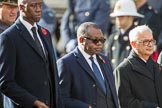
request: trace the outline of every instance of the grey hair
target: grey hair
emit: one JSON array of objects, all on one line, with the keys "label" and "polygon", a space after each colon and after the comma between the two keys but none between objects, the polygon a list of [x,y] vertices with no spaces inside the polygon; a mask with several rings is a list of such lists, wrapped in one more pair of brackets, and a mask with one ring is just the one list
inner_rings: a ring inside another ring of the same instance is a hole
[{"label": "grey hair", "polygon": [[78,28],[77,33],[77,37],[82,36],[88,35],[89,31],[89,28],[92,27],[98,29],[100,29],[100,27],[96,24],[92,22],[84,22],[86,23],[82,23]]},{"label": "grey hair", "polygon": [[140,25],[142,26],[138,26],[133,29],[129,32],[129,38],[130,42],[135,41],[136,41],[139,35],[145,32],[148,32],[152,34],[152,30],[146,25]]}]

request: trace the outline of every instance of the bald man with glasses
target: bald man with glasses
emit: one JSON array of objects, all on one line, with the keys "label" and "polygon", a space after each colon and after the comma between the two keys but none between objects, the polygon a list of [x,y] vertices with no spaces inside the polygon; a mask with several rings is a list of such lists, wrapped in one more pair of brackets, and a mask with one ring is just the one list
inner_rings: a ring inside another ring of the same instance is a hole
[{"label": "bald man with glasses", "polygon": [[102,50],[103,45],[105,41],[105,39],[102,33],[100,28],[94,23],[90,22],[85,22],[78,27],[77,33],[78,47],[76,47],[73,51],[59,59],[57,62],[60,79],[59,83],[60,85],[62,97],[64,101],[66,108],[119,108],[114,79],[112,72],[112,68],[110,64],[110,62],[107,57],[100,53]]},{"label": "bald man with glasses", "polygon": [[145,25],[141,25],[134,28],[129,32],[129,39],[132,50],[126,60],[119,64],[119,65],[114,71],[116,84],[121,108],[161,108],[162,106],[162,67],[158,64],[152,60],[151,55],[153,54],[156,42],[153,37],[152,31],[149,27]]}]

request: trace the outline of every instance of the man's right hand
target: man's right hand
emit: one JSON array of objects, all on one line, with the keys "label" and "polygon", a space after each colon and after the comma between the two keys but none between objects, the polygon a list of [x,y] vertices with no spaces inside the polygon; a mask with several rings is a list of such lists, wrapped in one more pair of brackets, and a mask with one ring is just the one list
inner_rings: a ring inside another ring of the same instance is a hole
[{"label": "man's right hand", "polygon": [[46,104],[38,100],[37,100],[34,102],[34,106],[36,106],[36,108],[49,108]]}]

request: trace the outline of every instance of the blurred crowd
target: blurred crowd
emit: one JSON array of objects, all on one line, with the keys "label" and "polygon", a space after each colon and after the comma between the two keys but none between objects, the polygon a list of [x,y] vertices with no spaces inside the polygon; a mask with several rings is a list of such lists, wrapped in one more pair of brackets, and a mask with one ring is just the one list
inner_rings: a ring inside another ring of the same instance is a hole
[{"label": "blurred crowd", "polygon": [[[162,16],[162,1],[160,0],[127,0],[119,3],[118,0],[95,0],[97,1],[91,0],[68,0],[68,6],[62,18],[61,23],[59,27],[60,32],[59,36],[56,36],[57,38],[55,45],[58,57],[60,57],[67,53],[68,53],[74,49],[77,44],[76,37],[76,31],[79,25],[84,22],[90,22],[88,21],[94,22],[101,28],[104,35],[107,39],[107,41],[103,49],[103,53],[110,56],[109,57],[113,66],[116,67],[124,58],[128,56],[130,50],[131,50],[128,39],[128,34],[130,29],[136,26],[144,24],[148,25],[153,31],[154,38],[157,42],[157,45],[155,47],[155,52],[153,55],[155,62],[159,53],[162,49],[161,46],[162,40],[161,38],[162,34],[161,32],[162,28],[161,24]],[[111,16],[111,12],[112,13],[116,14],[113,16]],[[123,17],[128,17],[126,18],[121,18]]]}]

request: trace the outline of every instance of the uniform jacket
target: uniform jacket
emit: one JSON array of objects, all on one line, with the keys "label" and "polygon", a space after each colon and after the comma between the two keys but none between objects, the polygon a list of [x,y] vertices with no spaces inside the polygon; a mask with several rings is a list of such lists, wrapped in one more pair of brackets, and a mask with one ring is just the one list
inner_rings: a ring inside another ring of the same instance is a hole
[{"label": "uniform jacket", "polygon": [[[38,28],[38,32],[45,48],[47,49],[49,62],[49,67],[48,69],[47,61],[42,57],[38,51],[38,49],[31,36],[25,27],[20,21],[19,18],[12,26],[0,35],[0,59],[0,86],[2,91],[5,95],[11,99],[14,105],[14,108],[33,108],[33,102],[37,99],[38,99],[49,105],[51,100],[51,108],[58,108],[59,103],[58,102],[58,94],[57,77],[58,79],[57,73],[57,69],[54,56],[49,32],[43,28],[42,29],[39,25]],[[51,96],[52,98],[49,97]]]},{"label": "uniform jacket", "polygon": [[162,6],[162,1],[160,0],[155,0],[157,1],[152,0],[148,0],[148,4],[149,4],[154,8],[155,12],[155,13],[159,13],[162,12],[162,10],[160,9]]},{"label": "uniform jacket", "polygon": [[42,7],[42,15],[40,21],[38,23],[39,25],[45,28],[50,32],[52,36],[55,35],[55,31],[57,27],[56,13],[55,13],[54,9],[50,8],[43,2]]},{"label": "uniform jacket", "polygon": [[137,25],[141,25],[145,24],[149,26],[153,32],[154,39],[157,40],[158,40],[158,38],[160,34],[162,28],[161,23],[161,21],[160,14],[156,13],[155,12],[153,8],[151,8],[153,7],[147,4],[149,3],[145,3],[143,6],[138,9],[138,13],[143,14],[144,16],[144,18],[135,18],[134,23],[137,27]]},{"label": "uniform jacket", "polygon": [[162,107],[162,68],[155,62],[150,58],[147,62],[147,64],[142,60],[133,52],[131,52],[128,58],[124,61],[116,68],[114,72],[115,74],[116,83],[118,90],[118,94],[120,102],[121,108],[156,108],[157,106]]},{"label": "uniform jacket", "polygon": [[[108,28],[109,22],[110,24],[109,13],[110,9],[109,0],[68,0],[68,8],[65,13],[62,19],[61,28],[61,36],[69,38],[75,38],[76,34],[76,29],[77,31],[78,26],[84,22],[93,22],[97,24],[97,25],[101,27],[103,33],[106,33]],[[73,19],[72,20],[69,18],[73,17]]]},{"label": "uniform jacket", "polygon": [[[60,77],[60,86],[62,94],[62,95],[65,105],[66,108],[88,108],[90,104],[93,107],[91,108],[96,108],[97,100],[97,88],[101,89],[101,87],[97,80],[96,80],[94,75],[89,65],[80,51],[77,48],[73,50],[73,51],[57,61],[58,69]],[[115,108],[118,108],[118,103],[115,86],[114,82],[114,78],[112,73],[112,69],[109,62],[107,57],[104,56],[99,54],[98,62],[99,62],[101,69],[103,69],[106,76],[106,78],[105,79],[109,81],[112,97],[115,105]]]},{"label": "uniform jacket", "polygon": [[131,48],[129,40],[129,31],[134,27],[133,25],[126,31],[124,31],[126,32],[122,34],[118,28],[114,33],[112,33],[108,38],[106,43],[107,47],[105,52],[108,56],[111,61],[113,68],[117,67],[126,57],[127,59],[128,54],[129,55]]}]

